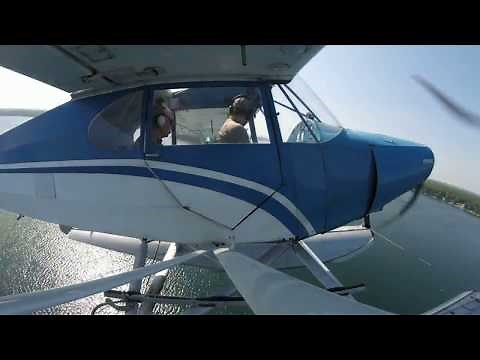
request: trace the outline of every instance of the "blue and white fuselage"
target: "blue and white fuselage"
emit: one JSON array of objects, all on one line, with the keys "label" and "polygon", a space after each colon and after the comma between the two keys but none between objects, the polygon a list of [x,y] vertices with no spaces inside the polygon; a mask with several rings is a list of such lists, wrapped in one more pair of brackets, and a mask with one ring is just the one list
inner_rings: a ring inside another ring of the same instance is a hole
[{"label": "blue and white fuselage", "polygon": [[[7,132],[0,136],[0,204],[3,209],[46,221],[78,228],[127,236],[191,244],[262,242],[304,238],[329,231],[372,212],[381,210],[384,205],[424,181],[433,168],[433,155],[430,149],[424,146],[382,136],[341,129],[330,140],[322,142],[282,141],[276,105],[270,92],[271,82],[239,83],[260,88],[270,143],[218,144],[179,146],[164,146],[151,144],[148,139],[151,95],[159,86],[145,86],[76,99],[43,114]],[[132,92],[144,92],[144,107],[138,146],[116,151],[100,148],[91,142],[88,136],[92,120],[113,102]],[[177,84],[181,88],[194,88],[203,84]],[[220,86],[239,86],[238,82],[224,83]]]}]

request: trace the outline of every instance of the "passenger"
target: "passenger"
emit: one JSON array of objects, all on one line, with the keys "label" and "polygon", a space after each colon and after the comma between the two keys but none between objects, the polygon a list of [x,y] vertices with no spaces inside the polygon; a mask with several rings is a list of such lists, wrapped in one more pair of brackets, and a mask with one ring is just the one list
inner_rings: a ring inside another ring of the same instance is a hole
[{"label": "passenger", "polygon": [[164,97],[158,97],[155,102],[153,114],[154,114],[153,118],[152,135],[152,142],[156,144],[162,144],[162,139],[167,137],[170,135],[172,128],[174,124],[174,114],[172,110],[168,107],[167,102]]},{"label": "passenger", "polygon": [[216,142],[221,143],[250,143],[247,131],[244,127],[249,121],[253,119],[258,109],[258,101],[254,96],[244,95],[238,95],[233,99],[232,103],[229,107],[228,116],[217,135]]}]

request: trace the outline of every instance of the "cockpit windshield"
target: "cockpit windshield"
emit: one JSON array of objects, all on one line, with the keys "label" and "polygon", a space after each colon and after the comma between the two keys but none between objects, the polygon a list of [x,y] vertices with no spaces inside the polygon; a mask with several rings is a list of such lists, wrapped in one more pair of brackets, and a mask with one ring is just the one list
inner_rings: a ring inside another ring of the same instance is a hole
[{"label": "cockpit windshield", "polygon": [[285,142],[321,143],[331,140],[341,132],[342,128],[336,118],[333,114],[301,77],[297,76],[289,84],[283,85],[275,85],[272,89],[272,93],[276,109],[283,140]]}]

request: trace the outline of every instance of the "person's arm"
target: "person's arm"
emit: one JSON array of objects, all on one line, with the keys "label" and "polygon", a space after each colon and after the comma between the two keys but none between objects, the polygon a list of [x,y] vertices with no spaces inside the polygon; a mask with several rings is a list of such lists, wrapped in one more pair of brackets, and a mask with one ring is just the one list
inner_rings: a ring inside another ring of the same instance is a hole
[{"label": "person's arm", "polygon": [[232,128],[228,137],[229,142],[232,143],[250,143],[249,137],[247,132],[245,128],[243,126],[239,125]]}]

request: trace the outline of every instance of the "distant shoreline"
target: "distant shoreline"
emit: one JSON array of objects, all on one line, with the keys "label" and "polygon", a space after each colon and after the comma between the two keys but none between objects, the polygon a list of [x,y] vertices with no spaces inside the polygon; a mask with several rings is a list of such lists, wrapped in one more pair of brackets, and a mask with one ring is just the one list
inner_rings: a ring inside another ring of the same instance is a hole
[{"label": "distant shoreline", "polygon": [[470,192],[445,183],[434,180],[427,180],[422,191],[423,194],[430,197],[448,204],[472,215],[480,218],[480,196]]}]

